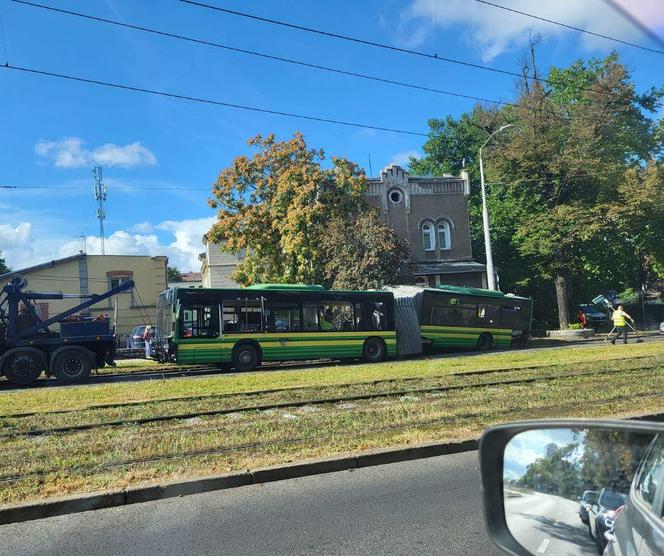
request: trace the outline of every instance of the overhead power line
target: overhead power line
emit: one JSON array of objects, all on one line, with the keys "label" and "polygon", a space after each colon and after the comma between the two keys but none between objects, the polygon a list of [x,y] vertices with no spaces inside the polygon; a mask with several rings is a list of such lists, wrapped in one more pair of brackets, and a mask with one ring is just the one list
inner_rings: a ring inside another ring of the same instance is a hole
[{"label": "overhead power line", "polygon": [[[50,186],[43,185],[41,186],[34,186],[30,185],[26,186],[12,185],[0,185],[0,189],[20,190],[27,189],[31,190],[36,189],[42,190],[55,189],[60,190],[65,189],[89,191],[89,186],[64,185]],[[201,191],[211,191],[211,187],[203,188],[185,188],[150,186],[118,186],[116,191],[121,192],[124,190],[148,190],[171,191],[178,192]]]},{"label": "overhead power line", "polygon": [[647,25],[635,16],[626,8],[614,0],[604,0],[606,3],[619,13],[660,46],[664,48],[664,39],[647,26]]},{"label": "overhead power line", "polygon": [[[232,15],[251,19],[271,24],[338,39],[374,47],[408,54],[454,64],[511,76],[520,78],[524,78],[524,74],[517,72],[483,65],[463,60],[441,56],[424,52],[386,44],[355,37],[290,23],[285,21],[277,20],[225,8],[192,0],[179,0],[184,3]],[[544,82],[549,83],[547,79],[538,77],[537,80]],[[528,77],[528,79],[536,79],[533,77]]]},{"label": "overhead power line", "polygon": [[582,28],[574,26],[526,12],[522,11],[499,4],[485,0],[474,0],[477,2],[503,10],[521,15],[572,30],[612,41],[651,52],[660,54],[664,54],[663,50],[655,49],[627,41],[611,36],[599,33]]},{"label": "overhead power line", "polygon": [[222,101],[145,88],[114,82],[104,81],[66,74],[7,64],[0,68],[36,75],[43,77],[49,77],[95,85],[177,99],[241,110],[281,116],[305,120],[366,129],[423,137],[430,137],[429,133],[419,132],[360,123],[282,111],[243,105]]},{"label": "overhead power line", "polygon": [[480,97],[467,94],[399,81],[345,70],[338,68],[305,62],[301,60],[291,59],[262,52],[245,49],[181,34],[173,33],[83,13],[54,7],[24,0],[11,0],[16,3],[66,15],[73,16],[93,21],[121,27],[170,38],[225,50],[305,67],[372,81],[455,97],[502,105],[515,105],[510,102]]}]

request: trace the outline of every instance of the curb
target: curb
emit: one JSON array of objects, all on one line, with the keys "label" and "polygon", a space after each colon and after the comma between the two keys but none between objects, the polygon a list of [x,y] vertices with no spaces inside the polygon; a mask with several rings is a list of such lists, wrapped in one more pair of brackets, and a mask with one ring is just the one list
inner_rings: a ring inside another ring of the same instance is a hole
[{"label": "curb", "polygon": [[0,508],[0,525],[126,505],[257,484],[266,483],[314,475],[343,471],[476,450],[478,446],[478,439],[469,439],[458,442],[415,445],[410,447],[369,452],[356,455],[291,464],[224,475],[177,481],[156,485],[142,486],[107,492],[64,497]]},{"label": "curb", "polygon": [[[107,492],[57,498],[0,508],[0,525],[126,505],[208,492],[302,477],[369,467],[478,450],[479,439],[467,439],[458,442],[422,444],[394,449],[388,449],[363,453],[356,455],[325,459],[246,471],[237,473],[164,483],[160,485],[148,485]],[[664,423],[664,413],[633,416],[626,420],[646,420]]]}]

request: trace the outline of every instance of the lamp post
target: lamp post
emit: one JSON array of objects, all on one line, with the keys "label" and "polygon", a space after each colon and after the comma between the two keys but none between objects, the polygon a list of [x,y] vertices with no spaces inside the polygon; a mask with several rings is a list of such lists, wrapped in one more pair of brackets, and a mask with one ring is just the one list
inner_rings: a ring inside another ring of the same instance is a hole
[{"label": "lamp post", "polygon": [[483,148],[487,145],[493,136],[502,131],[513,126],[512,124],[508,124],[501,127],[490,135],[479,150],[479,160],[481,183],[482,211],[483,227],[487,267],[487,275],[488,289],[492,290],[496,290],[495,275],[491,244],[488,212],[486,198],[485,183],[483,166],[482,153]]}]

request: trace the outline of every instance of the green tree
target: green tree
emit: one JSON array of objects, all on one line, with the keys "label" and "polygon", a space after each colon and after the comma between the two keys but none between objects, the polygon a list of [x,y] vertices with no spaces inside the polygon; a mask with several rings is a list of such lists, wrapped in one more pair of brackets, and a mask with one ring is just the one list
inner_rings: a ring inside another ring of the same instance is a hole
[{"label": "green tree", "polygon": [[347,217],[330,222],[322,239],[322,248],[326,262],[325,267],[325,281],[336,289],[376,289],[387,285],[408,284],[413,282],[414,278],[405,262],[408,257],[408,248],[382,219],[376,210],[368,209]]},{"label": "green tree", "polygon": [[2,256],[2,252],[0,250],[0,274],[3,274],[11,271],[11,268],[7,265],[5,260]]},{"label": "green tree", "polygon": [[167,278],[169,282],[181,282],[182,280],[182,275],[181,273],[177,268],[168,266],[170,267],[167,267]]},{"label": "green tree", "polygon": [[363,216],[371,210],[365,201],[366,179],[364,172],[355,164],[343,158],[332,158],[330,168],[324,168],[325,157],[323,151],[308,148],[302,135],[297,132],[292,139],[279,142],[272,134],[266,137],[256,136],[248,142],[257,151],[250,157],[238,156],[228,168],[222,169],[214,186],[211,206],[218,209],[218,218],[208,235],[211,241],[222,243],[224,251],[236,253],[244,249],[247,254],[233,276],[241,284],[264,283],[316,283],[328,286],[337,283],[351,284],[353,273],[358,273],[357,262],[361,256],[333,242],[341,233],[330,234],[330,230],[338,231],[338,222],[352,228],[357,222],[379,234],[370,243],[359,241],[350,244],[371,256],[370,263],[365,263],[362,270],[374,279],[385,275],[385,268],[395,261],[395,253],[391,248],[379,254],[375,246],[393,247],[401,254],[401,247],[394,243],[393,232],[386,226],[378,227],[372,217]]}]

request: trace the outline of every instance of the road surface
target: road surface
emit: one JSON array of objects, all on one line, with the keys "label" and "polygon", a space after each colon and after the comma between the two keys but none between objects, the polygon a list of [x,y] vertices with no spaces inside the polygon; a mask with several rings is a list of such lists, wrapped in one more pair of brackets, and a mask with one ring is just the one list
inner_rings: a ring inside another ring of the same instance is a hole
[{"label": "road surface", "polygon": [[537,492],[517,491],[506,492],[505,512],[507,524],[515,540],[531,552],[536,554],[562,556],[597,555],[597,549],[588,532],[588,527],[581,522],[578,514],[579,504],[561,497]]},{"label": "road surface", "polygon": [[259,485],[21,523],[0,526],[0,555],[64,555],[129,554],[133,555],[206,554],[214,555],[273,554],[425,554],[494,556],[502,553],[491,542],[486,534],[482,516],[477,451],[459,454]]}]

